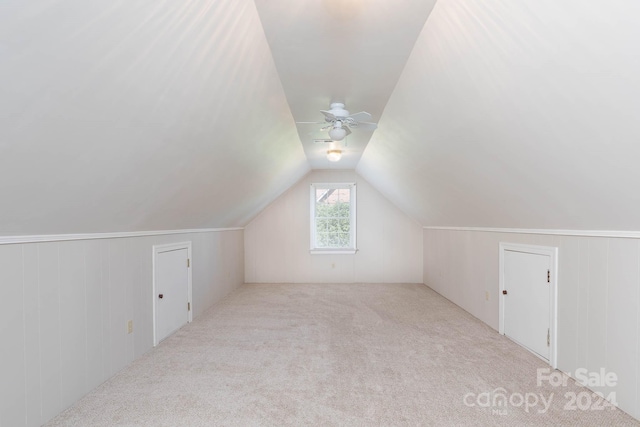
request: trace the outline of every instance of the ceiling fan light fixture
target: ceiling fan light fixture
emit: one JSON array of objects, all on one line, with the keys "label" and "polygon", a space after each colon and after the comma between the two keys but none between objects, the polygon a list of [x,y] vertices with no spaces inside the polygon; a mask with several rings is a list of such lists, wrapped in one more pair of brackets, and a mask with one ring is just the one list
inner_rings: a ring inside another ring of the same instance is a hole
[{"label": "ceiling fan light fixture", "polygon": [[327,150],[327,159],[332,162],[336,162],[340,160],[342,156],[342,150],[337,149]]},{"label": "ceiling fan light fixture", "polygon": [[345,128],[339,127],[334,127],[328,131],[330,138],[334,141],[340,141],[344,139],[347,133]]}]

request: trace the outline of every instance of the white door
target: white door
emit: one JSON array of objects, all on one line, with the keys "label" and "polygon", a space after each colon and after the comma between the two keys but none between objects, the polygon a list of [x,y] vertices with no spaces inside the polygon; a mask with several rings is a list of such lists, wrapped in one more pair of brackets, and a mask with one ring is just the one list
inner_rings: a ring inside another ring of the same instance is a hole
[{"label": "white door", "polygon": [[156,333],[156,344],[167,337],[189,321],[189,256],[187,247],[179,249],[157,252],[155,260],[155,299]]},{"label": "white door", "polygon": [[550,279],[551,257],[547,255],[507,250],[504,253],[504,287],[503,291],[504,327],[504,334],[540,356],[546,360],[550,359],[550,324],[551,290]]}]

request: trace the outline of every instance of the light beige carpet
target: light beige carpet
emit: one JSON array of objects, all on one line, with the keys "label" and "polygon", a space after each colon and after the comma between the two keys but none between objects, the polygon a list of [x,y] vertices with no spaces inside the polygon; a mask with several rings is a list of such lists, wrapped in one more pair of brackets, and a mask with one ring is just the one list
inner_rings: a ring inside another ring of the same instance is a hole
[{"label": "light beige carpet", "polygon": [[[536,369],[545,367],[545,363],[423,285],[367,284],[244,285],[207,312],[47,424],[51,426],[229,426],[349,425],[362,426],[427,425],[495,425],[604,426],[640,425],[620,410],[566,410],[565,393],[586,391],[571,382],[565,387],[537,386]],[[525,410],[525,404],[518,405],[528,393],[535,393],[547,399],[553,394],[551,407],[545,412],[542,402]],[[486,406],[488,393],[507,395],[507,406]]]}]

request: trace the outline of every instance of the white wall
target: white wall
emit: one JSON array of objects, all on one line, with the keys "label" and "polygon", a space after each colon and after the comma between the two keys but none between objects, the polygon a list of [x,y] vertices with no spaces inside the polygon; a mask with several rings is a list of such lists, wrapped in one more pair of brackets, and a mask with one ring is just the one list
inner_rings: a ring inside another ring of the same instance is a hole
[{"label": "white wall", "polygon": [[[559,247],[558,280],[558,368],[569,373],[584,367],[593,373],[605,368],[607,372],[615,372],[619,378],[616,390],[593,388],[606,393],[615,391],[620,408],[640,419],[640,240],[627,238],[585,237],[565,235],[544,235],[474,231],[424,229],[424,278],[427,285],[497,330],[499,317],[498,309],[499,285],[499,242],[519,243]],[[490,291],[490,300],[485,302],[485,291]]]},{"label": "white wall", "polygon": [[[243,281],[243,231],[228,231],[122,238],[0,245],[0,361],[0,427],[38,426],[47,421],[140,356],[152,348],[152,245],[192,241],[193,309],[195,318]],[[134,320],[134,333],[127,334],[127,320]]]},{"label": "white wall", "polygon": [[[422,228],[387,200],[362,178],[353,171],[336,171],[324,170],[310,173],[266,209],[245,228],[245,277],[247,282],[270,283],[343,283],[366,282],[401,282],[422,283]],[[358,252],[354,255],[313,255],[309,254],[310,238],[310,185],[314,182],[357,182],[357,240]]]}]

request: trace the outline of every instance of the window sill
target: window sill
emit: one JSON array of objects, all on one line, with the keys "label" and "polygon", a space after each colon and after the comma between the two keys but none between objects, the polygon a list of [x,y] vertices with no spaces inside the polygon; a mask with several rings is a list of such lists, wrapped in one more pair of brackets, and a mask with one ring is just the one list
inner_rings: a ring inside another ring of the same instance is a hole
[{"label": "window sill", "polygon": [[334,255],[338,254],[340,255],[345,254],[349,254],[351,255],[356,253],[358,249],[350,249],[347,248],[343,249],[312,249],[310,250],[310,254],[315,255]]}]

